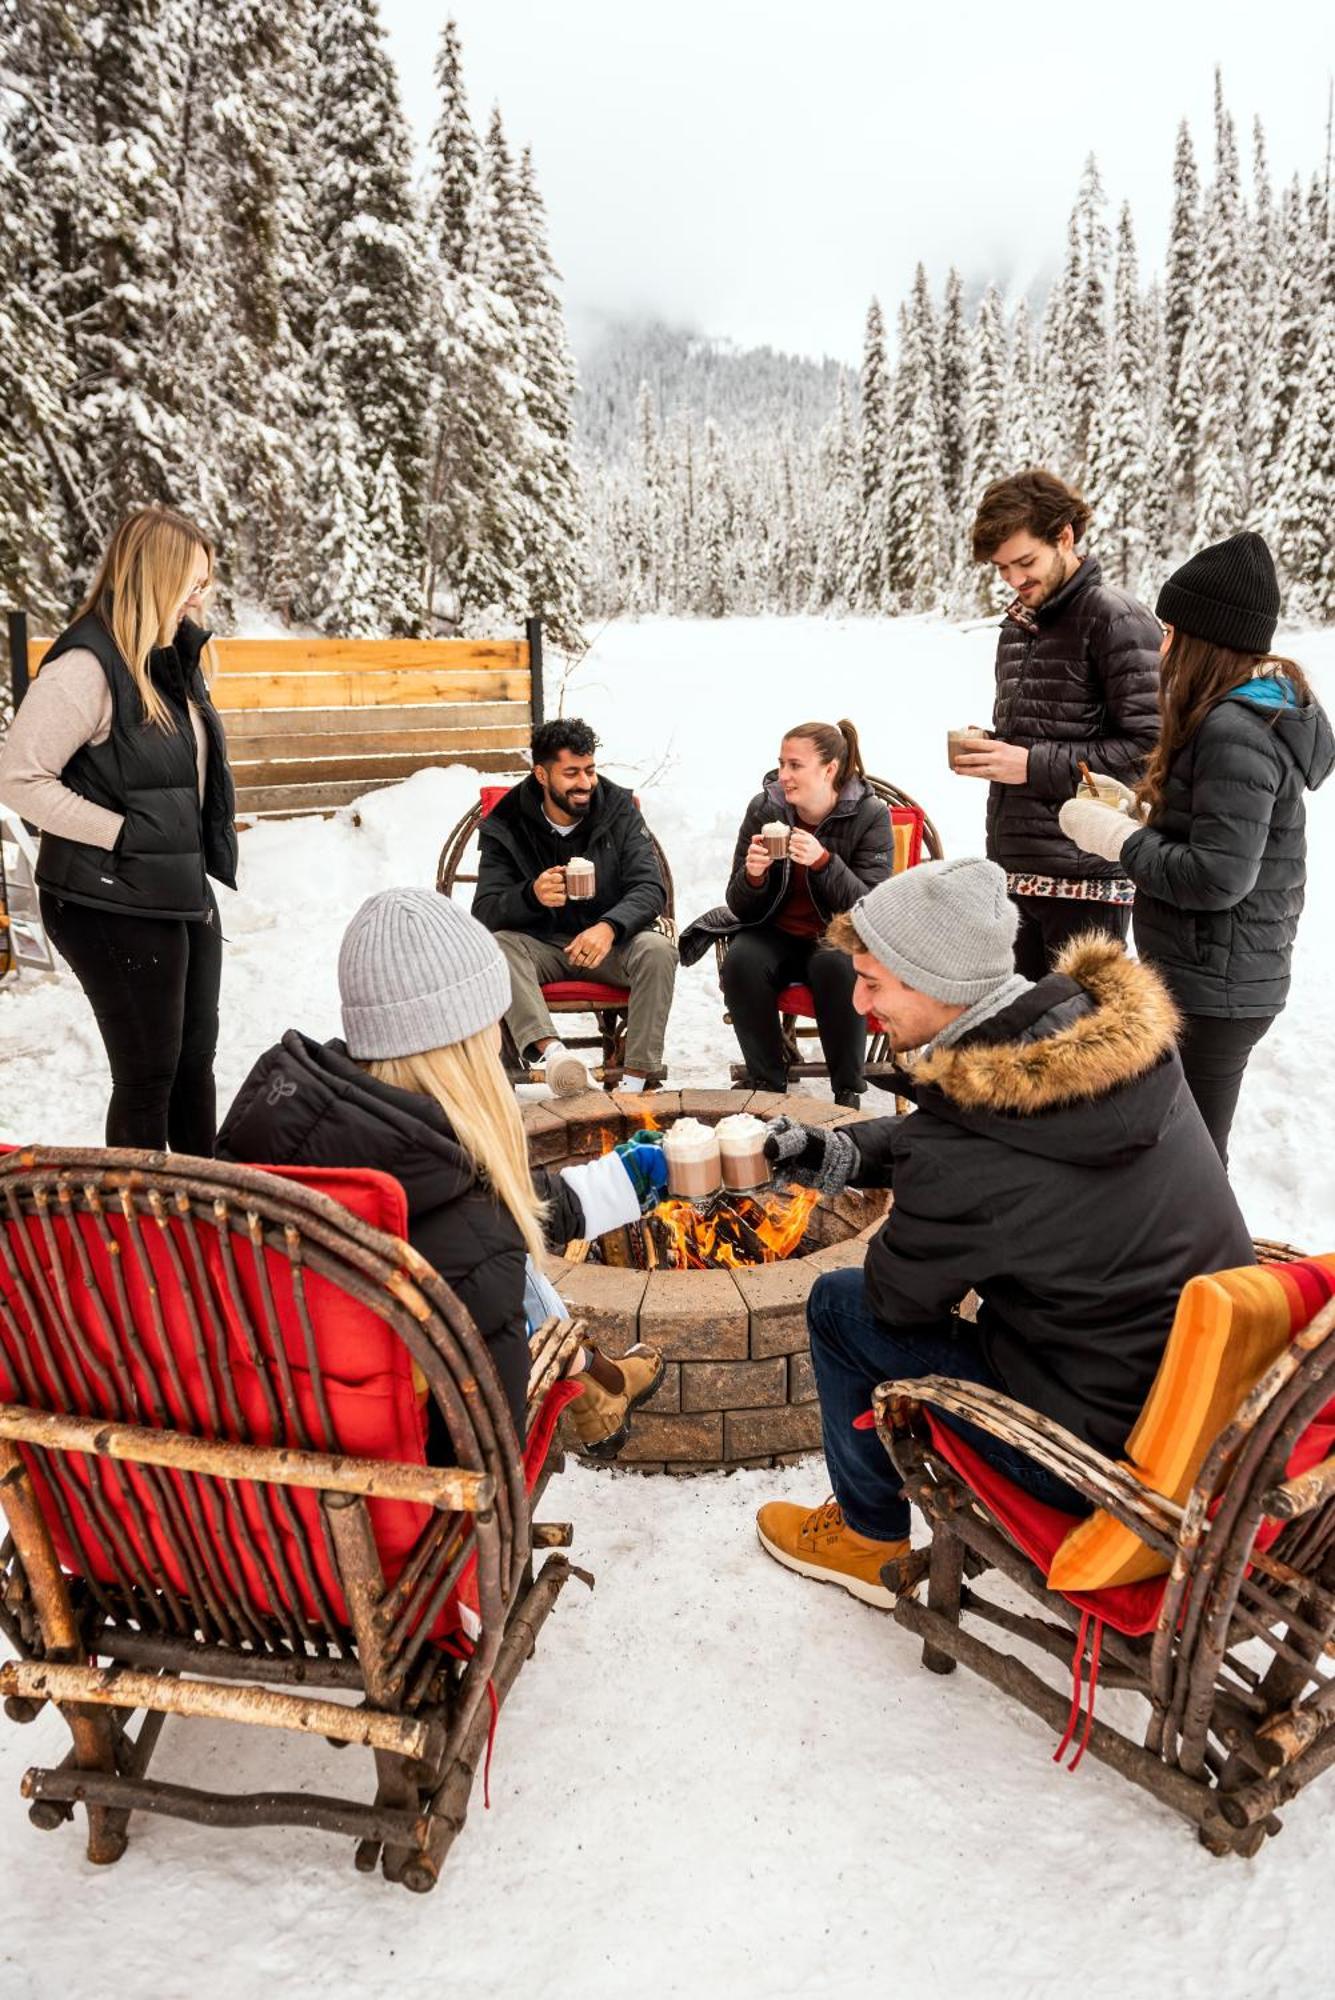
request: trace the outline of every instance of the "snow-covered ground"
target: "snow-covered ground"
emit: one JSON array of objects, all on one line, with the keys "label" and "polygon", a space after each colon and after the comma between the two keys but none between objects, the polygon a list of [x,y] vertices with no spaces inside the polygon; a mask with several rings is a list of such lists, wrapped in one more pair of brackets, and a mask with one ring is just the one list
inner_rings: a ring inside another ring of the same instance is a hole
[{"label": "snow-covered ground", "polygon": [[[598,1574],[594,1594],[571,1584],[501,1720],[489,1814],[479,1800],[436,1894],[417,1900],[353,1873],[348,1843],[301,1835],[294,1875],[276,1887],[280,1834],[214,1836],[167,1820],[134,1822],[130,1852],[113,1871],[91,1872],[81,1858],[81,1832],[37,1836],[16,1790],[23,1768],[64,1754],[58,1725],[0,1726],[0,1994],[179,1995],[396,1993],[413,1983],[540,1996],[733,1992],[748,1995],[1030,1995],[1077,1983],[1086,1994],[1266,1995],[1328,1978],[1321,1884],[1335,1860],[1335,1785],[1322,1784],[1288,1811],[1286,1832],[1252,1865],[1208,1859],[1178,1821],[1088,1759],[1074,1778],[1052,1766],[1047,1732],[968,1675],[944,1682],[920,1671],[915,1644],[881,1615],[784,1574],[757,1551],[750,1517],[764,1497],[822,1498],[823,1472],[817,1462],[784,1472],[657,1480],[571,1468],[543,1510],[576,1523],[577,1558]],[[737,619],[717,624],[658,620],[609,627],[550,704],[595,722],[608,775],[635,785],[672,864],[683,918],[720,899],[739,815],[788,725],[850,714],[862,730],[868,763],[924,802],[952,854],[980,850],[983,789],[946,771],[945,728],[989,717],[993,630],[985,625]],[[240,893],[220,896],[227,952],[218,1086],[224,1106],[254,1057],[287,1026],[337,1033],[336,948],[343,925],[364,895],[393,882],[431,883],[443,837],[476,792],[473,773],[428,772],[334,819],[261,826],[243,836]],[[1232,1146],[1234,1178],[1252,1229],[1324,1250],[1335,1244],[1335,1171],[1323,1117],[1335,1104],[1331,1076],[1335,795],[1311,809],[1311,879],[1292,1002],[1250,1066]],[[87,1143],[99,1140],[107,1072],[86,1002],[69,976],[0,990],[0,1138]],[[347,1782],[324,1746],[169,1724],[153,1769],[164,1778],[245,1788]],[[680,977],[667,1050],[673,1082],[723,1082],[733,1050],[709,959]],[[1335,690],[1335,632],[1284,635],[1284,647]]]}]

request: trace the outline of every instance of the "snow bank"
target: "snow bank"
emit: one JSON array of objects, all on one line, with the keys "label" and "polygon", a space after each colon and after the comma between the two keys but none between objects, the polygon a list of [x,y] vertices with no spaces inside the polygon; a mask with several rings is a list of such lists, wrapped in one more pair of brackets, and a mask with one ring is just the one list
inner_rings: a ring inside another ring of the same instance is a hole
[{"label": "snow bank", "polygon": [[[787,1472],[649,1480],[573,1467],[549,1493],[543,1513],[576,1522],[576,1558],[598,1574],[592,1597],[572,1583],[501,1721],[490,1815],[477,1805],[438,1892],[420,1901],[353,1873],[349,1843],[296,1835],[294,1873],[280,1881],[278,1834],[216,1836],[173,1822],[137,1820],[124,1862],[96,1873],[81,1860],[81,1830],[40,1837],[28,1827],[16,1788],[24,1767],[63,1755],[62,1730],[48,1717],[27,1730],[0,1727],[0,1867],[6,1914],[0,1993],[231,1996],[271,1983],[286,1994],[398,1993],[414,1983],[545,1995],[862,1994],[870,1981],[907,1994],[1027,1995],[1073,1979],[1092,1997],[1142,1990],[1257,1996],[1325,1978],[1328,1950],[1314,1921],[1335,1854],[1329,1780],[1290,1809],[1285,1834],[1252,1866],[1207,1858],[1180,1823],[1088,1759],[1074,1778],[1051,1765],[1048,1733],[963,1672],[947,1683],[921,1672],[911,1640],[880,1615],[788,1576],[757,1552],[751,1515],[764,1497],[822,1498],[825,1476],[816,1462]],[[671,859],[683,918],[720,899],[742,810],[792,722],[852,715],[873,768],[923,800],[953,854],[980,848],[983,790],[945,770],[944,730],[989,716],[993,631],[924,621],[734,620],[718,624],[654,621],[608,628],[564,693],[601,730],[607,774],[634,785]],[[367,893],[393,882],[431,884],[442,839],[477,791],[476,773],[429,771],[330,820],[261,825],[242,836],[241,892],[220,897],[227,939],[219,1086],[224,1105],[256,1054],[291,1024],[321,1036],[337,1032],[336,947],[344,923]],[[1252,1061],[1234,1137],[1234,1175],[1252,1226],[1322,1250],[1335,1244],[1335,1177],[1323,1123],[1335,1093],[1328,1073],[1335,799],[1318,798],[1311,816],[1312,881],[1291,1005]],[[99,1138],[107,1072],[79,989],[65,976],[0,991],[0,1137],[86,1143]],[[168,1780],[245,1788],[348,1783],[355,1752],[171,1723],[153,1768]],[[733,1052],[710,959],[681,976],[667,1050],[675,1081],[721,1082]],[[1335,632],[1285,640],[1328,690],[1335,686]]]}]

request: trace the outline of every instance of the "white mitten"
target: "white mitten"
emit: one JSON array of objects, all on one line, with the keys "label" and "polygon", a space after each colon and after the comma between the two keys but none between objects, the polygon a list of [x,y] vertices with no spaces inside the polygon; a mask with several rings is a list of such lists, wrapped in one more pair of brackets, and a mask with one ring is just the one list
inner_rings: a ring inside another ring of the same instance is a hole
[{"label": "white mitten", "polygon": [[1081,850],[1099,856],[1112,863],[1119,862],[1123,845],[1137,829],[1137,822],[1131,819],[1120,809],[1086,797],[1076,797],[1065,802],[1059,810],[1058,819],[1063,832]]},{"label": "white mitten", "polygon": [[[1091,771],[1091,779],[1105,792],[1114,793],[1117,808],[1133,818],[1139,817],[1135,793],[1132,787],[1103,773]],[[1082,785],[1076,796],[1089,796]],[[1103,798],[1100,803],[1112,803],[1115,801]]]}]

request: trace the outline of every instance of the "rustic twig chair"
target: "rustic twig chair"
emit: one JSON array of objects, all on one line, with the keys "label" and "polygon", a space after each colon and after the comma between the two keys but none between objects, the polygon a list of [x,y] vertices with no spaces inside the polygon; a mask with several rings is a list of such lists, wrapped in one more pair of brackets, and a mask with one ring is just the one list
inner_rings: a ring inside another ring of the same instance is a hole
[{"label": "rustic twig chair", "polygon": [[[926,1603],[901,1594],[894,1617],[923,1640],[923,1664],[941,1675],[962,1663],[1064,1733],[1056,1756],[1079,1734],[1072,1769],[1085,1749],[1193,1823],[1210,1852],[1250,1855],[1281,1826],[1276,1812],[1335,1760],[1335,1456],[1335,1299],[1316,1312],[1242,1400],[1207,1451],[1184,1505],[1175,1504],[1052,1423],[991,1389],[941,1378],[881,1384],[873,1398],[880,1435],[931,1530],[931,1543],[883,1572],[890,1587],[907,1591],[926,1579]],[[1012,1444],[1055,1473],[1160,1557],[1159,1573],[1108,1588],[1064,1593],[1049,1586],[1046,1573],[1074,1518],[1035,1502],[983,1461],[940,1417],[948,1412]],[[1075,1679],[1069,1695],[961,1622],[963,1614],[1069,1664]],[[1095,1717],[1095,1690],[1100,1681],[1141,1695],[1150,1707],[1143,1741]],[[1045,1614],[1021,1613],[982,1594],[973,1579],[990,1568],[1020,1587]],[[1276,1244],[1257,1244],[1262,1261],[1296,1264],[1297,1253]],[[1087,1695],[1081,1688],[1085,1642],[1092,1642]]]},{"label": "rustic twig chair", "polygon": [[[781,990],[777,997],[790,1080],[829,1076],[821,1051],[813,997],[808,986],[796,983]],[[889,782],[868,774],[866,783],[890,808],[896,851],[896,869],[916,865],[921,859],[943,859],[944,849],[938,832],[925,810],[912,797]],[[874,1016],[869,1016],[865,1072],[872,1082],[888,1075],[895,1059],[886,1033]],[[746,1081],[745,1064],[740,1061],[729,1066],[734,1084]],[[729,940],[722,938],[716,943],[716,957],[720,975]],[[731,1025],[731,1015],[725,1012],[724,1021]]]},{"label": "rustic twig chair", "polygon": [[[570,1034],[563,1037],[568,1048],[598,1050],[601,1059],[595,1073],[609,1092],[623,1079],[629,989],[594,979],[552,982],[541,988],[551,1014],[593,1016],[597,1031],[591,1035]],[[482,786],[477,804],[458,822],[444,844],[438,863],[436,886],[440,893],[453,897],[458,885],[477,885],[477,838],[482,823],[510,787]],[[646,826],[666,891],[666,910],[654,926],[672,939],[676,936],[674,883],[666,854],[652,830]],[[511,1077],[520,1082],[541,1080],[525,1067],[503,1023],[504,1060]]]},{"label": "rustic twig chair", "polygon": [[[565,1545],[568,1530],[533,1528],[530,1501],[555,1465],[549,1451],[577,1327],[553,1321],[535,1337],[526,1455],[481,1338],[452,1292],[406,1242],[403,1190],[380,1173],[276,1173],[157,1153],[20,1150],[0,1154],[0,1503],[10,1531],[0,1547],[0,1629],[16,1657],[0,1665],[0,1688],[10,1720],[30,1722],[49,1700],[66,1718],[74,1744],[62,1764],[27,1771],[22,1788],[36,1826],[55,1829],[85,1806],[90,1860],[117,1861],[135,1810],[220,1826],[312,1826],[353,1839],[357,1868],[428,1891],[461,1824],[490,1726],[572,1568],[557,1554],[533,1577],[531,1547]],[[377,1777],[374,1800],[280,1792],[231,1795],[151,1779],[148,1764],[168,1713],[292,1729],[372,1749]],[[428,1424],[434,1424],[454,1463],[427,1463]]]}]

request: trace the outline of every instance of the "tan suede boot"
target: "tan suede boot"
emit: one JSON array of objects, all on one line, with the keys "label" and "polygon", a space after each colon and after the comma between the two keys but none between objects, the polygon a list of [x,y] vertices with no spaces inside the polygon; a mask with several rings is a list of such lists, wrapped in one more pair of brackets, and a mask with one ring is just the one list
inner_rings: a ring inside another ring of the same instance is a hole
[{"label": "tan suede boot", "polygon": [[612,1363],[622,1374],[623,1388],[617,1393],[600,1386],[586,1370],[582,1378],[582,1394],[570,1405],[570,1415],[585,1455],[605,1462],[616,1458],[630,1434],[632,1412],[652,1396],[663,1379],[665,1363],[657,1350],[639,1343]]},{"label": "tan suede boot", "polygon": [[775,1560],[799,1574],[839,1586],[863,1602],[886,1611],[893,1608],[896,1598],[880,1579],[883,1565],[909,1554],[910,1541],[874,1541],[855,1532],[845,1523],[839,1506],[832,1498],[813,1510],[788,1502],[769,1502],[757,1511],[757,1530],[760,1543]]}]

